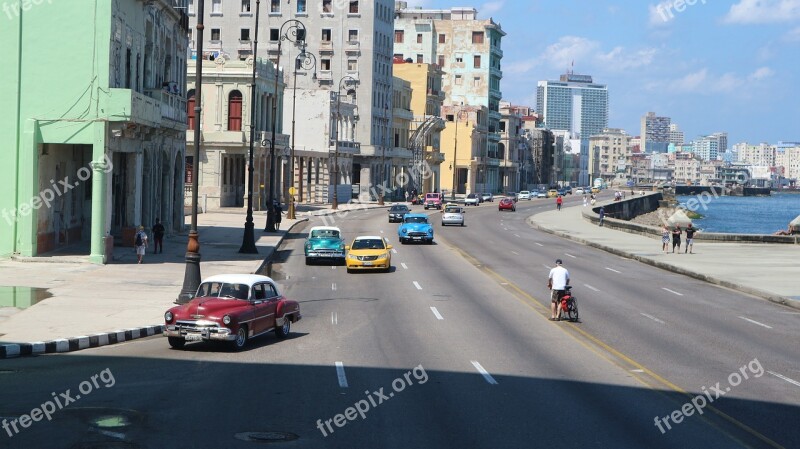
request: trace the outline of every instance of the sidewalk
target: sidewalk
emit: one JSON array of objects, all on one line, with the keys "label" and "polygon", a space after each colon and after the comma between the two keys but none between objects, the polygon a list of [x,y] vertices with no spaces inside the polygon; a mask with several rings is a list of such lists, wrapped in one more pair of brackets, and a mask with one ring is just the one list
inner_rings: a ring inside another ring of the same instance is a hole
[{"label": "sidewalk", "polygon": [[528,218],[528,222],[532,227],[600,249],[663,269],[692,277],[796,308],[800,309],[800,284],[797,280],[800,250],[797,245],[783,244],[710,242],[694,240],[694,254],[674,253],[664,254],[661,250],[661,240],[599,226],[590,222],[581,215],[585,211],[591,213],[591,209],[578,206],[565,208],[562,212],[552,211],[544,212]]},{"label": "sidewalk", "polygon": [[[34,287],[47,289],[52,296],[22,310],[11,307],[0,307],[0,359],[27,353],[64,352],[98,346],[156,334],[162,331],[163,313],[173,305],[183,286],[188,225],[185,232],[164,238],[164,253],[154,255],[152,241],[141,265],[137,264],[133,248],[114,247],[114,261],[106,265],[95,265],[80,261],[89,259],[78,256],[38,257],[24,261],[0,260],[0,286]],[[275,250],[293,226],[314,216],[336,213],[330,210],[330,205],[300,205],[293,221],[284,216],[278,233],[264,233],[265,212],[254,212],[256,246],[260,254],[239,254],[246,215],[244,210],[220,210],[198,215],[198,228],[201,258],[201,278],[223,273],[255,273],[265,266]],[[339,211],[343,213],[349,209],[380,208],[376,203],[340,204]],[[186,222],[190,223],[191,217],[187,215]]]}]

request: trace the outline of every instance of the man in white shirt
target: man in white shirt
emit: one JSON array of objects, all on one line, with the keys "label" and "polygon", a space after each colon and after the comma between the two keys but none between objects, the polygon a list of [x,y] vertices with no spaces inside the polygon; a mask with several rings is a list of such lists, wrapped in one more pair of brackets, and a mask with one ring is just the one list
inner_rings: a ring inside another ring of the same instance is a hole
[{"label": "man in white shirt", "polygon": [[557,259],[555,267],[550,270],[548,281],[548,286],[551,290],[551,315],[550,320],[554,321],[558,320],[558,316],[557,312],[560,299],[566,287],[569,283],[570,279],[568,270],[563,267],[561,259]]}]

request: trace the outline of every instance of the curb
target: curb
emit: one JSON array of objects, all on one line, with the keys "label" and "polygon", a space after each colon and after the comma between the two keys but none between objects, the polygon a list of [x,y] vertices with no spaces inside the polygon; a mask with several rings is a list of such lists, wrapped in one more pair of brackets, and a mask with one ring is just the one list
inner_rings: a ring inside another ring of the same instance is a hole
[{"label": "curb", "polygon": [[153,325],[143,327],[131,328],[103,333],[93,334],[89,336],[79,336],[66,339],[57,339],[52,341],[8,344],[0,345],[0,359],[5,359],[18,357],[44,354],[72,352],[90,348],[94,348],[152,336],[163,333],[165,325]]},{"label": "curb", "polygon": [[531,227],[538,230],[564,238],[623,257],[632,259],[655,267],[661,269],[697,279],[712,284],[735,290],[775,303],[800,310],[800,301],[794,300],[780,295],[776,295],[765,291],[745,286],[732,282],[723,280],[702,274],[666,263],[654,260],[647,257],[637,255],[601,244],[597,243],[562,232],[550,229],[538,224],[534,221],[532,216],[526,220]]},{"label": "curb", "polygon": [[299,218],[287,229],[283,235],[281,235],[276,245],[269,248],[262,261],[258,268],[251,273],[254,274],[258,274],[265,273],[265,271],[271,263],[271,260],[274,254],[275,254],[276,248],[280,246],[284,239],[286,234],[290,233],[294,227],[302,223],[310,221],[309,217],[302,217],[304,218]]}]

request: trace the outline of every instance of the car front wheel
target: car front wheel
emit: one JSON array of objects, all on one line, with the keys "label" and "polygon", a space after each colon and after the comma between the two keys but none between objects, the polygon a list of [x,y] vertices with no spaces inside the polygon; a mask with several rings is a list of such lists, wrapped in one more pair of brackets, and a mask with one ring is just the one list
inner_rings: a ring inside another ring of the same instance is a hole
[{"label": "car front wheel", "polygon": [[247,326],[242,324],[237,331],[235,338],[232,342],[232,348],[235,350],[241,350],[246,345],[247,341]]},{"label": "car front wheel", "polygon": [[177,349],[183,348],[186,342],[185,339],[177,337],[168,337],[168,342],[170,346],[171,347]]},{"label": "car front wheel", "polygon": [[282,324],[280,327],[276,327],[275,331],[277,338],[282,339],[286,338],[290,332],[291,324],[291,318],[288,316],[284,316]]}]

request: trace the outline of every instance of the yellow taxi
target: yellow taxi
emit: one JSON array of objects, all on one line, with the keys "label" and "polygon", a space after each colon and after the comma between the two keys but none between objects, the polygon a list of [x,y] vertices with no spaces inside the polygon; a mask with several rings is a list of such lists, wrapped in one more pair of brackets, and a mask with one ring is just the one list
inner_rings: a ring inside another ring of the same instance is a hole
[{"label": "yellow taxi", "polygon": [[357,236],[350,245],[344,247],[347,252],[346,260],[346,268],[348,273],[363,270],[380,270],[386,272],[391,271],[391,254],[392,246],[385,238],[378,236]]},{"label": "yellow taxi", "polygon": [[591,192],[591,193],[595,194],[600,192],[600,188],[596,187],[592,187]]},{"label": "yellow taxi", "polygon": [[547,195],[548,193],[548,197],[553,198],[557,197],[558,195],[558,190],[556,189],[549,189]]}]

